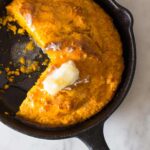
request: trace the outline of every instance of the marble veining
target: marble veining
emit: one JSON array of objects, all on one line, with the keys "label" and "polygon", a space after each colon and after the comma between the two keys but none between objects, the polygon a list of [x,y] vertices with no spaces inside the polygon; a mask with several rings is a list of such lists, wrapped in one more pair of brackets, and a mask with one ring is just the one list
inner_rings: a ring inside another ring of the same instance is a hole
[{"label": "marble veining", "polygon": [[[137,64],[137,68],[135,78],[131,89],[128,95],[125,100],[116,112],[109,118],[105,124],[105,128],[104,131],[106,140],[111,150],[150,150],[150,39],[149,35],[150,31],[150,0],[117,0],[126,7],[130,9],[134,16],[135,20],[134,28],[137,46],[137,54],[138,52],[137,59],[138,59]],[[44,150],[89,150],[80,140],[73,138],[71,139],[51,141],[52,140],[43,140],[30,137],[17,132],[7,127],[0,123],[0,150]]]}]

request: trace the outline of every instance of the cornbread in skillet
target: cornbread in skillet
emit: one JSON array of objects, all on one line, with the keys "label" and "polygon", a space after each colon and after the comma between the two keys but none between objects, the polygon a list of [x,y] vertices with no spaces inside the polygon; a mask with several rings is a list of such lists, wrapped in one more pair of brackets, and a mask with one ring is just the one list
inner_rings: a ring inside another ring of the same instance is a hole
[{"label": "cornbread in skillet", "polygon": [[48,56],[51,61],[46,69],[35,84],[29,91],[26,98],[23,102],[17,115],[36,123],[53,127],[66,126],[78,123],[90,117],[98,112],[109,102],[110,102],[120,82],[124,66],[123,63],[121,40],[112,20],[103,9],[92,0],[14,0],[7,8],[8,14],[14,17],[19,24],[23,27]]}]

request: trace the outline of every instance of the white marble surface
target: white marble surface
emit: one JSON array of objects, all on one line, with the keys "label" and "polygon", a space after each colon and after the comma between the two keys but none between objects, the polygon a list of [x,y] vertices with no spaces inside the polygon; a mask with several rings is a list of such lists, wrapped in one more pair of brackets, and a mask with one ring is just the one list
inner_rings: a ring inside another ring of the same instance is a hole
[{"label": "white marble surface", "polygon": [[[106,140],[111,150],[150,150],[150,36],[149,38],[150,30],[150,0],[117,0],[123,5],[131,10],[134,16],[135,20],[134,28],[137,46],[137,50],[138,54],[137,68],[135,77],[133,85],[128,95],[125,100],[119,108],[109,119],[105,124],[105,128],[104,131]],[[24,135],[12,130],[0,123],[0,150],[44,150],[88,150],[86,146],[82,142],[75,138],[71,139],[56,141],[52,141],[36,139],[28,136]]]}]

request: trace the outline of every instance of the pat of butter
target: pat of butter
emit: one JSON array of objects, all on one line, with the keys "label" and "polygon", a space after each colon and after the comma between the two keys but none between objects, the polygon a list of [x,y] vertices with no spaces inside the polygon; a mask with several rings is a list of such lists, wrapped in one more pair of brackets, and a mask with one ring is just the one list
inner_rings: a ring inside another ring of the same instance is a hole
[{"label": "pat of butter", "polygon": [[58,68],[55,70],[50,74],[49,74],[43,82],[44,89],[51,95],[53,96],[57,94],[60,91],[66,87],[73,84],[78,80],[79,76],[79,71],[76,66],[74,62],[73,61],[69,61],[65,63],[60,66],[60,68]]}]

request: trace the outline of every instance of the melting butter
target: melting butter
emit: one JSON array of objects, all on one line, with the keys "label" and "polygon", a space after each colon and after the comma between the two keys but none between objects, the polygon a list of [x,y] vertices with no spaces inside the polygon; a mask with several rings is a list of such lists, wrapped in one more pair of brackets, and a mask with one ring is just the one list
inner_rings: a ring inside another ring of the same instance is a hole
[{"label": "melting butter", "polygon": [[53,96],[57,94],[60,91],[70,85],[74,84],[79,78],[79,71],[74,62],[70,60],[70,61],[67,62],[61,65],[60,68],[55,69],[52,73],[47,76],[43,82],[44,91],[45,89],[49,94]]}]

